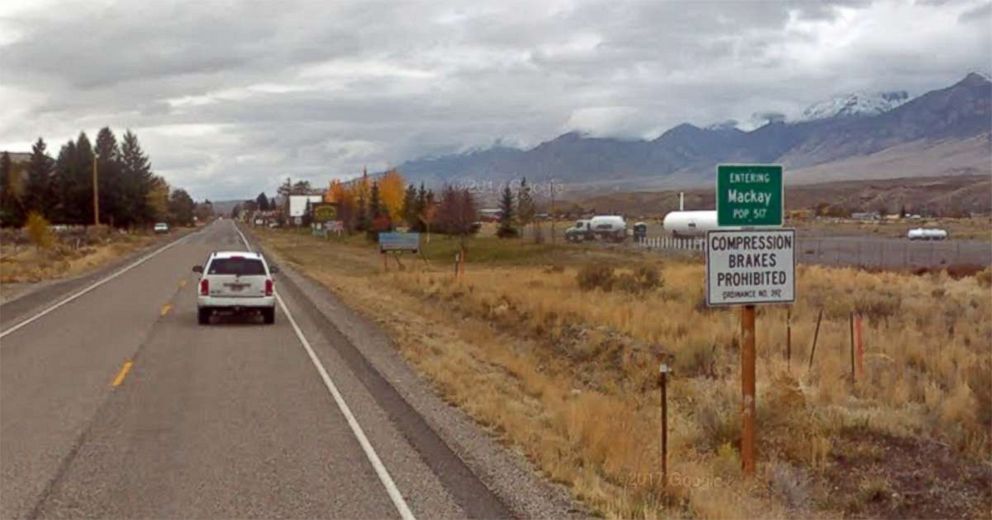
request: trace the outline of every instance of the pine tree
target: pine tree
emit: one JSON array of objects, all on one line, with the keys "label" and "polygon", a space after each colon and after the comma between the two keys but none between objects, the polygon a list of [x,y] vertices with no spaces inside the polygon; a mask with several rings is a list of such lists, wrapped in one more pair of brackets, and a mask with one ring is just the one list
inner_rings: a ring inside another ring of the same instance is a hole
[{"label": "pine tree", "polygon": [[95,152],[97,156],[97,173],[98,179],[101,222],[116,226],[126,226],[133,221],[131,198],[128,193],[129,183],[123,183],[121,177],[121,152],[115,136],[109,127],[104,127],[98,132],[95,147]]},{"label": "pine tree", "polygon": [[51,182],[52,160],[46,153],[46,145],[43,139],[39,138],[32,148],[32,154],[28,166],[28,173],[23,200],[24,213],[36,212],[40,215],[50,218],[54,209],[54,205],[51,199]]},{"label": "pine tree", "polygon": [[402,218],[411,231],[416,230],[418,221],[417,214],[417,191],[413,184],[409,184],[404,193],[402,208]]},{"label": "pine tree", "polygon": [[519,234],[515,226],[514,196],[508,183],[503,190],[500,202],[500,212],[499,227],[496,234],[500,238],[516,238]]},{"label": "pine tree", "polygon": [[417,231],[423,231],[426,229],[425,218],[428,207],[428,193],[423,182],[422,182],[417,193],[415,202],[416,222],[414,229]]},{"label": "pine tree", "polygon": [[153,208],[150,204],[150,194],[156,187],[149,159],[143,152],[136,135],[128,129],[122,136],[120,155],[120,175],[125,188],[127,209],[134,221],[148,223],[165,218],[159,214],[159,208]]},{"label": "pine tree", "polygon": [[5,151],[0,156],[0,225],[7,226],[15,226],[19,227],[23,221],[23,210],[17,192],[18,178],[11,159],[9,153]]},{"label": "pine tree", "polygon": [[371,224],[368,213],[368,202],[365,195],[364,190],[358,190],[356,201],[355,213],[356,215],[355,229],[358,231],[365,231],[371,228]]},{"label": "pine tree", "polygon": [[62,146],[55,164],[54,180],[56,197],[56,221],[66,223],[76,224],[81,223],[81,208],[75,207],[76,158],[76,144],[71,140]]},{"label": "pine tree", "polygon": [[264,192],[263,192],[258,195],[256,199],[257,209],[260,211],[269,211],[270,207],[269,204],[268,199]]},{"label": "pine tree", "polygon": [[373,181],[370,192],[370,198],[368,211],[369,213],[369,217],[373,220],[377,219],[383,216],[383,210],[379,186],[377,181]]},{"label": "pine tree", "polygon": [[78,216],[75,223],[84,224],[92,224],[94,220],[93,193],[93,162],[94,154],[92,145],[85,132],[81,132],[76,142],[73,163],[71,186],[71,199],[68,204]]}]

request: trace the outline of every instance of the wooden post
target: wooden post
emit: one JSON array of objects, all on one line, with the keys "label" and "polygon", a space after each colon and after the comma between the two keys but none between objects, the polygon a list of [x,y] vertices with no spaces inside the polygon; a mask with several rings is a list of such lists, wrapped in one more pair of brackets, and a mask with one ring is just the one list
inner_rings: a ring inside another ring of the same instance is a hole
[{"label": "wooden post", "polygon": [[742,421],[741,455],[743,473],[747,476],[753,476],[755,469],[755,421],[756,417],[755,388],[755,364],[756,360],[755,345],[755,305],[745,305],[741,310],[742,346],[741,353],[742,399],[741,411]]},{"label": "wooden post", "polygon": [[667,458],[667,447],[668,443],[667,432],[667,376],[669,372],[669,367],[665,362],[660,365],[659,381],[661,397],[661,461],[662,483],[663,487],[667,487],[668,483]]},{"label": "wooden post", "polygon": [[791,371],[791,306],[787,310],[787,327],[786,348],[787,370]]},{"label": "wooden post", "polygon": [[100,225],[99,214],[99,198],[98,175],[98,162],[99,154],[94,154],[93,163],[92,181],[93,189],[93,201],[94,221],[94,225],[98,226]]},{"label": "wooden post", "polygon": [[862,316],[859,314],[855,316],[855,342],[856,346],[857,368],[861,377],[864,377],[864,366],[863,364],[864,354],[862,328]]},{"label": "wooden post", "polygon": [[822,319],[823,311],[824,310],[820,309],[818,316],[812,345],[809,360],[808,366],[808,370],[811,370],[812,365],[815,353],[820,326]]},{"label": "wooden post", "polygon": [[384,272],[388,272],[388,257],[385,251],[381,251],[381,254],[383,261]]},{"label": "wooden post", "polygon": [[850,359],[851,381],[853,384],[856,380],[855,365],[855,356],[854,333],[854,312],[849,313],[850,344]]}]

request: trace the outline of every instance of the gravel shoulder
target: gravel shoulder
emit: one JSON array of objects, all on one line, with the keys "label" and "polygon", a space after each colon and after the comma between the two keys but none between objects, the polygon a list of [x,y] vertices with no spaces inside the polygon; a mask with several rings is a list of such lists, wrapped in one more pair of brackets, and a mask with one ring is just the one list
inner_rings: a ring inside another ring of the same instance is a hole
[{"label": "gravel shoulder", "polygon": [[[350,308],[322,284],[293,268],[278,254],[262,247],[264,253],[282,268],[281,288],[294,296],[303,296],[312,306],[361,356],[362,360],[375,374],[359,374],[370,392],[398,396],[404,402],[387,405],[391,420],[410,423],[422,421],[427,430],[414,424],[402,424],[397,427],[424,458],[435,456],[431,452],[449,449],[510,512],[513,516],[527,518],[583,518],[591,515],[586,508],[572,499],[567,489],[543,479],[533,466],[519,453],[504,447],[462,411],[441,399],[427,382],[400,355],[389,336],[374,321]],[[457,468],[439,468],[437,460],[425,461],[436,473],[452,471],[457,475]],[[445,482],[454,498],[471,496],[469,489],[450,489],[451,483]],[[376,387],[376,375],[395,392]],[[416,418],[406,417],[405,408],[415,412]],[[257,242],[247,229],[254,246]],[[436,436],[435,440],[418,438]],[[438,474],[443,483],[446,475]],[[479,516],[468,510],[469,516]],[[380,405],[384,404],[380,394]]]}]

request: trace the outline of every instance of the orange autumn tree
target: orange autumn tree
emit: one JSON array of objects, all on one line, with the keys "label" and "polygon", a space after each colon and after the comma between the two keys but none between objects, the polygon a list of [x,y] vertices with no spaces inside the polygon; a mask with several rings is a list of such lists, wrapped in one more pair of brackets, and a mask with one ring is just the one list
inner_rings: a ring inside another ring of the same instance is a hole
[{"label": "orange autumn tree", "polygon": [[405,181],[399,172],[395,169],[389,169],[378,181],[381,202],[388,213],[390,220],[394,222],[400,222],[402,218],[403,205],[405,190]]},{"label": "orange autumn tree", "polygon": [[324,195],[324,203],[334,204],[339,203],[347,198],[347,188],[338,180],[336,179],[331,181],[327,190]]}]

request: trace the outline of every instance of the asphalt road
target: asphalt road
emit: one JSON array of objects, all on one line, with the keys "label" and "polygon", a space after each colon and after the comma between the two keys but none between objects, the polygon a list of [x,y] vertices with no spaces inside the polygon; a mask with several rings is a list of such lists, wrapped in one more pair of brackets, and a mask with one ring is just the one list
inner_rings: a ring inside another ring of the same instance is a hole
[{"label": "asphalt road", "polygon": [[[214,250],[245,249],[234,225],[221,220],[171,245],[101,285],[74,286],[46,304],[0,306],[0,515],[4,518],[76,517],[151,518],[396,518],[406,514],[423,518],[500,517],[516,515],[472,473],[390,387],[373,373],[354,373],[357,361],[337,357],[343,338],[327,333],[301,290],[288,290],[277,277],[277,292],[286,305],[277,309],[276,323],[270,327],[249,319],[226,318],[207,327],[197,325],[195,310],[196,276],[189,270]],[[89,291],[53,309],[52,305],[84,289]]]}]

